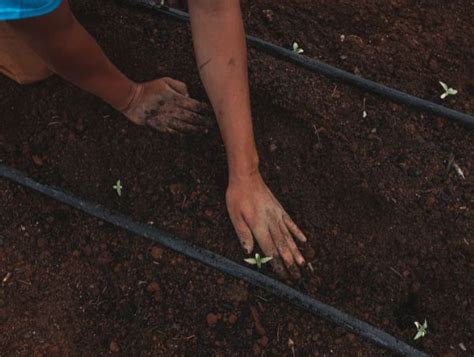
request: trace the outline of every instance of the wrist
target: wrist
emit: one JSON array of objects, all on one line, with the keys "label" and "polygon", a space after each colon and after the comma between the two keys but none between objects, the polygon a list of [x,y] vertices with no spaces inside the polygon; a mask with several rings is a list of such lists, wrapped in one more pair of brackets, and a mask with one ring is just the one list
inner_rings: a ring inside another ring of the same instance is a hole
[{"label": "wrist", "polygon": [[259,159],[257,154],[244,158],[243,160],[234,160],[236,161],[229,160],[229,184],[246,182],[254,180],[260,178],[259,163]]},{"label": "wrist", "polygon": [[139,99],[143,92],[143,85],[132,81],[131,81],[125,86],[124,86],[121,92],[117,93],[117,95],[110,104],[120,112],[125,113],[130,110],[133,106]]}]

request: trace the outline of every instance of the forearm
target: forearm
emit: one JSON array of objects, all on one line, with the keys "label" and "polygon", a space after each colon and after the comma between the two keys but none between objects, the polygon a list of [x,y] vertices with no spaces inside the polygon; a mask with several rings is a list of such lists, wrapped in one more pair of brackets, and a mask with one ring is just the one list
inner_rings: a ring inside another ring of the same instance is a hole
[{"label": "forearm", "polygon": [[11,22],[10,24],[22,38],[45,62],[51,70],[81,88],[98,96],[118,109],[125,106],[135,84],[119,71],[107,58],[96,42],[78,22],[71,13],[66,0],[56,11],[51,14],[36,18]]},{"label": "forearm", "polygon": [[238,0],[228,0],[224,1],[212,0],[194,0],[189,2],[194,45],[200,75],[214,109],[226,149],[228,159],[230,180],[258,173],[258,159],[252,126],[247,67],[247,54],[243,24]]}]

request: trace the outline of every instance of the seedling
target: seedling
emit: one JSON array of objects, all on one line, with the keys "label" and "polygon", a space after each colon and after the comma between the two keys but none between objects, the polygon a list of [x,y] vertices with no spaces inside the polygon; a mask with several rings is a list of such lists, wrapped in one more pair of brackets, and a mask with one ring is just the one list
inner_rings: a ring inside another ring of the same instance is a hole
[{"label": "seedling", "polygon": [[300,54],[304,52],[305,51],[301,48],[299,46],[297,42],[294,42],[292,46],[292,52],[295,54]]},{"label": "seedling", "polygon": [[414,335],[414,340],[416,340],[420,338],[425,336],[427,332],[428,326],[426,319],[425,320],[423,324],[421,324],[417,321],[414,322],[415,325],[417,329],[417,332],[415,336]]},{"label": "seedling", "polygon": [[265,264],[274,258],[270,257],[261,257],[259,253],[256,253],[254,258],[250,258],[244,259],[244,261],[251,265],[258,265],[256,266],[260,269],[263,263],[264,264]]},{"label": "seedling", "polygon": [[444,99],[450,95],[455,95],[459,92],[457,90],[449,87],[448,86],[446,83],[439,81],[440,85],[441,85],[445,92],[440,95],[440,98],[443,99]]},{"label": "seedling", "polygon": [[123,188],[121,184],[121,180],[117,180],[116,184],[113,187],[113,189],[117,192],[118,196],[121,196],[122,192],[122,188]]}]

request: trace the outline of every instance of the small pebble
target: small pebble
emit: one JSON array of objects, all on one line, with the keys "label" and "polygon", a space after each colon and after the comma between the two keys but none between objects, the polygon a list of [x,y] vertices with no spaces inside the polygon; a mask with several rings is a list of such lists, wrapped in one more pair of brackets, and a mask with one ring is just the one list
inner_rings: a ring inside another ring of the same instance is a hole
[{"label": "small pebble", "polygon": [[157,261],[160,260],[163,254],[163,249],[159,247],[153,247],[151,250],[151,255],[153,259]]},{"label": "small pebble", "polygon": [[32,159],[35,165],[39,167],[43,166],[44,162],[43,158],[40,158],[42,157],[36,155],[32,155]]},{"label": "small pebble", "polygon": [[205,218],[211,222],[215,220],[217,216],[217,213],[211,209],[206,209],[204,212]]},{"label": "small pebble", "polygon": [[253,352],[255,356],[257,356],[261,355],[262,350],[261,349],[261,348],[258,343],[255,343],[253,346]]},{"label": "small pebble", "polygon": [[47,242],[45,239],[41,238],[39,238],[37,242],[37,246],[40,248],[44,248],[46,246]]},{"label": "small pebble", "polygon": [[113,341],[111,342],[109,347],[111,352],[116,353],[120,351],[120,348],[117,342],[115,341]]},{"label": "small pebble", "polygon": [[268,341],[269,341],[267,336],[263,336],[259,338],[258,342],[262,347],[266,347],[268,343]]},{"label": "small pebble", "polygon": [[316,254],[315,250],[309,244],[304,250],[304,256],[308,259],[310,260],[314,258]]},{"label": "small pebble", "polygon": [[273,11],[269,9],[266,9],[262,11],[263,14],[265,18],[268,22],[272,22],[273,20],[274,15]]},{"label": "small pebble", "polygon": [[228,317],[228,321],[231,325],[235,324],[237,320],[237,316],[234,314],[230,314]]},{"label": "small pebble", "polygon": [[206,318],[208,326],[212,327],[213,326],[217,323],[220,318],[220,314],[209,313]]},{"label": "small pebble", "polygon": [[147,291],[151,293],[152,293],[156,292],[160,290],[160,286],[159,286],[158,282],[154,281],[150,283],[149,283],[147,287]]}]

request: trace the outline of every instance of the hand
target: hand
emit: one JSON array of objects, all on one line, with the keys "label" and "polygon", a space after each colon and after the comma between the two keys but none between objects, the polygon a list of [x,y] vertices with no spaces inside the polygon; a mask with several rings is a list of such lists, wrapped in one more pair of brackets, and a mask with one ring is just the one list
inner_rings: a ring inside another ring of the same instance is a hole
[{"label": "hand", "polygon": [[203,112],[207,110],[207,106],[189,97],[186,85],[179,81],[167,77],[149,82],[137,84],[133,89],[129,103],[122,113],[132,122],[139,125],[148,125],[160,132],[182,134],[196,132],[206,132],[215,125],[214,121],[208,116],[204,116]]},{"label": "hand", "polygon": [[306,238],[273,195],[258,173],[250,178],[231,180],[226,195],[227,208],[231,219],[242,246],[246,253],[250,254],[254,247],[254,237],[265,255],[273,257],[270,263],[277,274],[286,280],[289,271],[292,278],[297,279],[301,278],[298,266],[304,265],[305,261],[294,241],[293,236],[302,242],[307,242]]}]

